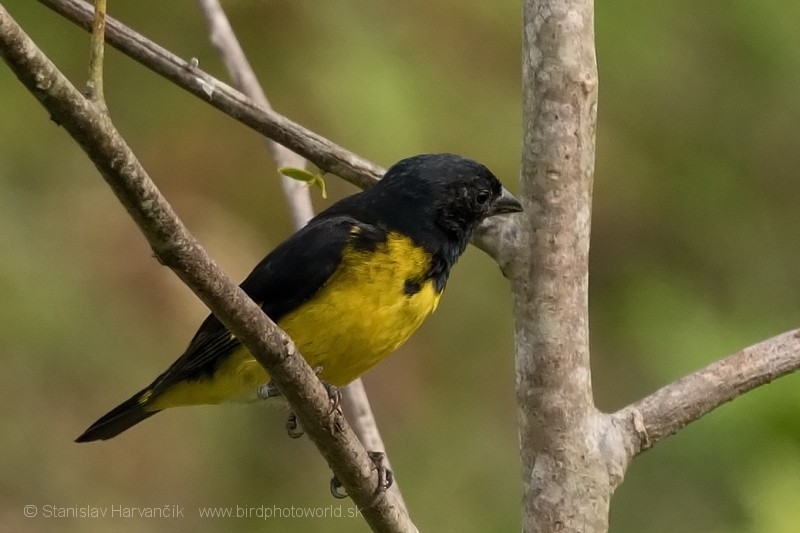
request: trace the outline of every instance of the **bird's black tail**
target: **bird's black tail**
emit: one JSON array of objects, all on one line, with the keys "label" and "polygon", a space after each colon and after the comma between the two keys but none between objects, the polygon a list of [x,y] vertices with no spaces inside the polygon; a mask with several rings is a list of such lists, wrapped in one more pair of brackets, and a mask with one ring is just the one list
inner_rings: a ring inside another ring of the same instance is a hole
[{"label": "bird's black tail", "polygon": [[160,411],[145,409],[152,389],[146,388],[133,396],[100,418],[75,440],[75,442],[88,442],[98,440],[106,440],[113,437]]}]

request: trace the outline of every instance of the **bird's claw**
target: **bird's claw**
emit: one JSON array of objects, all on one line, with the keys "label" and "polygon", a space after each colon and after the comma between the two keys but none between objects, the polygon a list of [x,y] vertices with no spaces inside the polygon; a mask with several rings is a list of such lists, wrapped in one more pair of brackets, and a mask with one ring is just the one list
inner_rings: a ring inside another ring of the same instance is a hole
[{"label": "bird's claw", "polygon": [[[329,415],[333,415],[333,429],[341,432],[342,426],[340,421],[343,416],[341,405],[342,394],[336,387],[326,382],[322,382],[328,394],[331,406]],[[287,418],[285,426],[288,436],[293,439],[300,438],[304,433],[300,426],[295,413],[291,411]],[[259,397],[263,399],[280,395],[280,394],[271,382],[260,387],[258,391]]]},{"label": "bird's claw", "polygon": [[341,404],[342,394],[335,386],[323,381],[322,383],[328,394],[331,407],[329,412],[331,427],[334,432],[339,433],[343,430],[343,420],[344,416]]},{"label": "bird's claw", "polygon": [[[393,473],[385,464],[385,453],[377,451],[368,451],[367,453],[374,466],[377,476],[377,485],[375,494],[376,500],[390,488],[393,483]],[[348,494],[339,490],[343,487],[341,481],[334,475],[330,482],[330,491],[333,496],[338,499],[348,498]]]},{"label": "bird's claw", "polygon": [[376,492],[381,493],[389,489],[393,483],[393,471],[387,467],[385,463],[385,453],[378,451],[368,451],[367,453],[373,464],[377,474],[378,482]]},{"label": "bird's claw", "polygon": [[322,383],[325,388],[330,400],[331,406],[330,415],[337,411],[341,412],[341,406],[342,394],[340,390],[335,386],[322,380]]},{"label": "bird's claw", "polygon": [[333,497],[337,499],[343,499],[348,497],[348,494],[345,492],[340,492],[339,488],[340,489],[343,487],[341,481],[334,475],[330,482],[330,491]]},{"label": "bird's claw", "polygon": [[290,438],[296,439],[301,437],[305,432],[300,428],[295,412],[290,412],[287,418],[285,426],[287,433]]}]

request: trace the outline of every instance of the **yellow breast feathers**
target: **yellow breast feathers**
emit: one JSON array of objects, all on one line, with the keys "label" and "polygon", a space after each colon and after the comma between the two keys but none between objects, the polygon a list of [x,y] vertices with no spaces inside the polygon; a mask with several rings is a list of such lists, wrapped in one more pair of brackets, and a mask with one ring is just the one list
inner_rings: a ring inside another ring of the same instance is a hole
[{"label": "yellow breast feathers", "polygon": [[334,385],[343,386],[358,377],[406,341],[428,315],[436,309],[441,293],[436,292],[432,282],[423,278],[430,266],[430,255],[405,236],[390,233],[385,242],[378,244],[375,250],[359,250],[350,245],[345,247],[340,265],[322,289],[308,302],[279,320],[279,325],[289,334],[312,367],[321,369],[320,378]]}]

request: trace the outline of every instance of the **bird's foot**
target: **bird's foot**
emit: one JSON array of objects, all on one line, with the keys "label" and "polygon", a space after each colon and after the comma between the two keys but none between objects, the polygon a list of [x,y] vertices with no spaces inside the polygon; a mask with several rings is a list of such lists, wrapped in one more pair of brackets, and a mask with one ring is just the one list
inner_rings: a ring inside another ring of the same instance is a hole
[{"label": "bird's foot", "polygon": [[[342,394],[337,387],[325,381],[321,381],[327,392],[331,403],[331,409],[330,414],[337,410],[341,411],[340,402],[341,404]],[[257,397],[264,400],[275,397],[283,396],[283,395],[271,379],[270,381],[259,386],[256,391]],[[318,367],[313,370],[318,377],[322,371],[322,367]]]},{"label": "bird's foot", "polygon": [[257,397],[260,399],[265,400],[270,398],[282,396],[282,394],[274,383],[270,379],[270,381],[258,387],[257,391]]},{"label": "bird's foot", "polygon": [[290,438],[296,439],[301,437],[305,433],[300,427],[295,413],[292,410],[288,415],[285,426],[287,433]]},{"label": "bird's foot", "polygon": [[340,433],[343,429],[343,424],[344,416],[341,404],[342,394],[336,387],[326,382],[322,381],[328,395],[331,407],[329,412],[331,428],[335,433]]},{"label": "bird's foot", "polygon": [[373,463],[377,473],[378,481],[376,492],[378,493],[382,493],[389,489],[393,483],[393,471],[386,466],[385,453],[378,451],[368,451],[368,455]]},{"label": "bird's foot", "polygon": [[[335,431],[341,431],[343,414],[341,406],[342,395],[338,388],[326,382],[321,381],[328,395],[331,406],[329,413],[332,417],[332,426]],[[281,392],[273,382],[270,381],[260,386],[259,386],[256,392],[259,399],[265,400],[270,398],[282,396]],[[300,427],[295,413],[291,411],[288,416],[285,425],[287,433],[291,438],[299,438],[305,433]]]},{"label": "bird's foot", "polygon": [[[377,485],[375,495],[375,502],[379,498],[390,488],[393,483],[393,472],[385,465],[385,453],[377,451],[368,451],[367,453],[374,466],[377,474]],[[331,494],[338,499],[342,499],[349,496],[346,492],[340,491],[342,484],[336,476],[331,479],[330,486]]]},{"label": "bird's foot", "polygon": [[342,394],[340,390],[335,386],[329,383],[322,381],[323,386],[328,394],[331,405],[330,415],[337,411],[338,411],[340,415],[342,411],[341,406]]}]

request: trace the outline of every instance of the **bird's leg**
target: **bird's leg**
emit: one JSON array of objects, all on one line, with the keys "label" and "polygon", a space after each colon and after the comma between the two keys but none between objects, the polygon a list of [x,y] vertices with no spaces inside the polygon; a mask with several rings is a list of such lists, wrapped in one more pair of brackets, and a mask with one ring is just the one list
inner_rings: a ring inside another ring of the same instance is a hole
[{"label": "bird's leg", "polygon": [[[385,464],[385,453],[377,451],[368,451],[367,453],[376,470],[378,483],[376,488],[375,501],[393,485],[393,473]],[[342,484],[335,474],[330,483],[330,489],[331,493],[335,498],[340,499],[346,498],[349,495],[345,492],[341,492]]]}]

